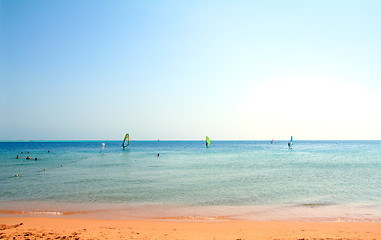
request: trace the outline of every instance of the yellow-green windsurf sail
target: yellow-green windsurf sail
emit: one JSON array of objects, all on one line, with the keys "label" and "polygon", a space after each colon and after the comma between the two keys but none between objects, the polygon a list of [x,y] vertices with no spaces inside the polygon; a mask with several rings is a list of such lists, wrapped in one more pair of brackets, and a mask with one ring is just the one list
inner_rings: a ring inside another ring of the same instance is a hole
[{"label": "yellow-green windsurf sail", "polygon": [[206,147],[209,147],[210,143],[210,140],[208,136],[206,136]]},{"label": "yellow-green windsurf sail", "polygon": [[124,138],[123,145],[122,144],[124,150],[129,144],[129,134],[127,133]]}]

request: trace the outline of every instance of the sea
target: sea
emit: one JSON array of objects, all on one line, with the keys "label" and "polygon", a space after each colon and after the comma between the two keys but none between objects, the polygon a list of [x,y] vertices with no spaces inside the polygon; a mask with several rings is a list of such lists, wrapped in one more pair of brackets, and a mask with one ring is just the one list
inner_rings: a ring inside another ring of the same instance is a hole
[{"label": "sea", "polygon": [[[205,141],[131,141],[129,146],[123,151],[121,141],[34,141],[0,142],[0,215],[44,215],[48,216],[117,219],[156,219],[206,221],[220,221],[232,219],[260,221],[358,221],[381,222],[381,141],[294,141],[292,149],[288,148],[287,141],[275,141],[272,145],[271,141],[212,141],[209,147],[205,147]],[[102,150],[102,143],[106,144]]]}]

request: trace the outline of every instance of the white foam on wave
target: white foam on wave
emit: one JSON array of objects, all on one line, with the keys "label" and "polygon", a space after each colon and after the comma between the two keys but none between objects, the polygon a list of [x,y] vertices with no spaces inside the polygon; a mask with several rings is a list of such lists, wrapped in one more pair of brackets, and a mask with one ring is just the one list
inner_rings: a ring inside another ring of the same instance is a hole
[{"label": "white foam on wave", "polygon": [[41,215],[63,215],[63,212],[55,211],[29,211],[25,213],[28,213],[26,214]]}]

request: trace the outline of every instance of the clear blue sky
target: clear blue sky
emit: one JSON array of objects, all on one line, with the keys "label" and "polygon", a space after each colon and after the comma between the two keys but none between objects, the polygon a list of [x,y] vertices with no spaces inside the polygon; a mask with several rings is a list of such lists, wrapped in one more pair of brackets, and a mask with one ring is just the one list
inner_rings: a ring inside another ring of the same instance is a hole
[{"label": "clear blue sky", "polygon": [[0,0],[1,22],[0,76],[1,80],[1,100],[0,140],[49,139],[122,139],[125,132],[129,132],[132,139],[144,140],[155,139],[203,139],[207,134],[212,139],[288,139],[293,134],[295,139],[381,139],[381,1],[165,1],[121,1],[67,0],[63,1],[39,0]]}]

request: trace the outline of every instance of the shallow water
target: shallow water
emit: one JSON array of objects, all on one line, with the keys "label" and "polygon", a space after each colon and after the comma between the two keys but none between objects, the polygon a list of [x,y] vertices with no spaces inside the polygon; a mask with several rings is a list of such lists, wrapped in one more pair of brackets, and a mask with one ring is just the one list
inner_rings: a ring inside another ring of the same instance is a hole
[{"label": "shallow water", "polygon": [[[190,215],[211,216],[227,216],[231,218],[263,220],[358,220],[381,221],[381,141],[295,141],[292,151],[287,148],[287,141],[275,141],[273,145],[268,141],[213,141],[210,147],[206,149],[204,141],[132,141],[127,150],[122,150],[120,141],[106,141],[105,149],[101,150],[101,142],[0,142],[0,210],[29,210],[33,212],[77,211],[82,210],[93,212],[101,209],[105,213],[127,217],[139,216],[150,217],[165,217]],[[29,155],[31,160],[25,159]]]}]

